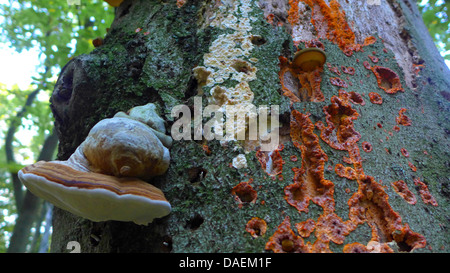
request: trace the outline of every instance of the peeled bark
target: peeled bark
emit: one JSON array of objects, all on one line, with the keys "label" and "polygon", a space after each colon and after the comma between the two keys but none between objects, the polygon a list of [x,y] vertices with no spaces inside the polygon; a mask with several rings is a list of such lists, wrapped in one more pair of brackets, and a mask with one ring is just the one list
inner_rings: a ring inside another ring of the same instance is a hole
[{"label": "peeled bark", "polygon": [[[145,226],[113,221],[94,223],[55,208],[53,220],[54,227],[51,250],[55,252],[70,252],[66,248],[69,241],[79,241],[82,252],[305,252],[403,251],[434,252],[448,251],[449,240],[447,212],[449,200],[448,124],[450,74],[427,32],[414,1],[381,1],[379,5],[370,5],[364,1],[260,0],[196,1],[152,1],[125,0],[116,10],[116,17],[102,45],[89,54],[72,59],[62,71],[52,97],[52,108],[60,141],[58,158],[65,161],[84,139],[95,123],[118,112],[151,102],[158,104],[168,132],[177,119],[171,116],[173,106],[184,104],[193,109],[196,97],[202,97],[203,108],[210,104],[227,104],[280,105],[280,146],[270,154],[256,150],[251,141],[196,140],[192,131],[192,140],[175,141],[170,151],[172,157],[168,173],[148,181],[164,191],[174,210],[170,215]],[[322,47],[326,53],[327,63],[316,71],[306,75],[290,65],[295,52],[306,47]],[[371,103],[370,92],[379,93],[383,104]],[[245,156],[246,164],[238,163],[238,154]]]}]

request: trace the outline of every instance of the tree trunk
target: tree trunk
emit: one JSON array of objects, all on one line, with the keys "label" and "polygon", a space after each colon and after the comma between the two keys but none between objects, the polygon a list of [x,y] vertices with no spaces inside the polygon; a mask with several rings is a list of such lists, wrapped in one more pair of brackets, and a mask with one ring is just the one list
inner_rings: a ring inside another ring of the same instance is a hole
[{"label": "tree trunk", "polygon": [[[447,251],[450,244],[447,215],[450,193],[448,124],[450,74],[427,32],[413,0],[350,1],[274,0],[181,1],[125,0],[116,10],[116,17],[102,45],[89,54],[72,59],[62,71],[52,97],[52,108],[60,141],[58,158],[65,160],[73,153],[95,123],[118,112],[151,102],[158,104],[168,132],[177,118],[171,116],[172,107],[184,104],[194,109],[194,97],[202,98],[203,108],[211,104],[222,106],[234,104],[279,105],[279,147],[270,152],[255,149],[256,143],[248,140],[228,141],[193,139],[175,141],[170,150],[171,164],[166,174],[148,181],[163,190],[172,207],[171,214],[146,226],[111,221],[95,223],[55,208],[51,251],[68,252],[68,241],[79,241],[82,252],[300,252],[412,251],[433,252]],[[293,64],[294,53],[307,47],[320,47],[326,52],[326,64],[309,72],[302,71]],[[372,97],[377,93],[382,99],[381,105]]]}]

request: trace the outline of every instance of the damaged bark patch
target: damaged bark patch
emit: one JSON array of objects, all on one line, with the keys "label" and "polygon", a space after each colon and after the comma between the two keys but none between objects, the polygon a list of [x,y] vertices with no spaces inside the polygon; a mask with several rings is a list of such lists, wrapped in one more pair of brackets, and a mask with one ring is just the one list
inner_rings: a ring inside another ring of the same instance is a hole
[{"label": "damaged bark patch", "polygon": [[267,230],[267,222],[262,219],[257,217],[253,217],[247,224],[246,227],[246,231],[250,233],[253,238],[257,238],[261,236],[264,236]]},{"label": "damaged bark patch", "polygon": [[294,68],[291,62],[290,62],[284,57],[280,57],[280,70],[279,75],[282,88],[283,95],[289,98],[292,102],[309,101],[315,102],[319,102],[324,100],[324,96],[320,88],[321,84],[322,78],[321,74],[323,70],[323,66],[320,66],[311,71],[306,72],[299,69]]},{"label": "damaged bark patch", "polygon": [[239,184],[232,188],[231,193],[231,194],[235,196],[235,199],[241,209],[244,204],[254,203],[252,204],[256,203],[257,193],[250,184],[253,180],[251,178],[249,181],[245,182],[240,182]]},{"label": "damaged bark patch", "polygon": [[[312,246],[310,242],[304,243],[301,236],[297,236],[290,228],[290,220],[287,216],[278,229],[266,244],[266,249],[276,252],[330,252],[329,246],[330,242],[342,245],[346,237],[360,225],[366,223],[372,230],[370,243],[360,251],[379,252],[393,252],[387,243],[395,242],[400,249],[409,251],[424,247],[426,243],[425,239],[421,234],[411,231],[408,224],[404,224],[399,214],[395,212],[389,203],[389,197],[381,185],[372,177],[364,173],[361,155],[357,143],[361,136],[354,128],[353,121],[357,119],[359,115],[350,105],[350,95],[342,90],[339,97],[334,95],[331,99],[332,104],[322,108],[327,118],[328,128],[318,121],[317,126],[321,132],[321,137],[323,141],[335,149],[347,151],[349,155],[348,163],[353,164],[353,168],[337,164],[335,170],[339,176],[357,180],[358,189],[348,201],[349,211],[349,220],[345,221],[335,214],[334,183],[324,178],[324,164],[328,159],[319,144],[319,137],[313,133],[314,125],[311,121],[308,114],[303,114],[293,109],[291,115],[291,138],[295,147],[301,151],[302,157],[302,163],[301,168],[293,168],[294,175],[293,179],[294,183],[285,187],[285,200],[300,212],[308,213],[308,207],[310,201],[320,206],[324,211],[315,222],[314,226],[308,234],[313,230],[316,240]],[[401,194],[408,194],[402,184],[399,182],[395,184]],[[362,146],[367,153],[373,149],[368,142],[363,142]],[[355,245],[344,246],[345,251],[356,251]]]},{"label": "damaged bark patch", "polygon": [[404,90],[402,87],[401,82],[399,76],[395,72],[388,68],[379,66],[373,66],[371,69],[376,77],[378,84],[379,87],[389,94],[394,94],[399,91],[404,92]]},{"label": "damaged bark patch", "polygon": [[408,203],[412,205],[416,204],[417,200],[415,196],[409,189],[406,183],[402,180],[400,180],[393,182],[392,185],[395,191]]}]

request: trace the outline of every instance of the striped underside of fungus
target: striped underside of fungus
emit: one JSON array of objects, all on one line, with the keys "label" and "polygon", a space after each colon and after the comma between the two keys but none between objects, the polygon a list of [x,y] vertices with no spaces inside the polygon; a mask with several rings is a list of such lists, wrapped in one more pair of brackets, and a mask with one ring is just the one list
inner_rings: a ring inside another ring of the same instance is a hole
[{"label": "striped underside of fungus", "polygon": [[168,215],[171,210],[170,203],[166,200],[162,191],[149,183],[144,182],[156,176],[163,175],[169,167],[170,155],[168,148],[173,140],[165,134],[164,121],[156,114],[156,107],[152,104],[135,107],[126,113],[121,112],[112,118],[102,120],[93,127],[85,140],[76,150],[67,161],[38,162],[19,171],[19,177],[23,184],[34,194],[69,212],[93,221],[105,221],[110,220],[129,221],[144,225],[151,223],[154,219]]},{"label": "striped underside of fungus", "polygon": [[79,171],[71,167],[67,162],[45,162],[41,161],[19,170],[19,177],[26,187],[36,195],[54,204],[55,206],[92,221],[105,221],[110,220],[134,222],[141,225],[146,225],[155,219],[168,215],[171,210],[170,203],[166,200],[162,191],[154,186],[139,179],[127,177],[122,178],[96,173]]}]

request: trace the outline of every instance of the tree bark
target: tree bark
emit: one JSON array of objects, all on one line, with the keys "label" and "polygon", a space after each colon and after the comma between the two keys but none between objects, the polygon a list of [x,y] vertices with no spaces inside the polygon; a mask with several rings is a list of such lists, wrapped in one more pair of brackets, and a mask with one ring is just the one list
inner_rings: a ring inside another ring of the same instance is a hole
[{"label": "tree bark", "polygon": [[[65,160],[75,151],[95,123],[118,112],[151,102],[158,105],[168,132],[176,118],[171,116],[171,108],[181,104],[194,107],[194,97],[202,97],[203,105],[247,102],[256,105],[280,105],[280,147],[271,153],[256,151],[249,141],[187,140],[174,141],[171,151],[171,164],[167,173],[148,182],[162,189],[173,208],[171,214],[146,226],[114,221],[95,223],[54,208],[51,252],[70,252],[66,248],[69,241],[79,241],[82,252],[237,252],[406,251],[435,252],[448,251],[450,237],[448,232],[449,164],[448,122],[450,74],[427,32],[414,1],[381,0],[379,5],[370,5],[365,1],[279,0],[179,1],[125,0],[116,10],[116,17],[102,45],[89,54],[72,59],[61,72],[51,100],[60,142],[58,158]],[[318,75],[300,74],[291,63],[298,49],[323,46],[328,61]],[[413,206],[400,196],[408,191],[397,189],[404,183],[417,201]],[[379,93],[383,101],[381,105],[372,103],[368,97],[371,92]],[[247,166],[232,164],[238,155],[244,155]],[[348,174],[337,175],[340,165],[347,168]],[[400,85],[403,91],[393,92]],[[252,224],[254,216],[260,219]]]}]

